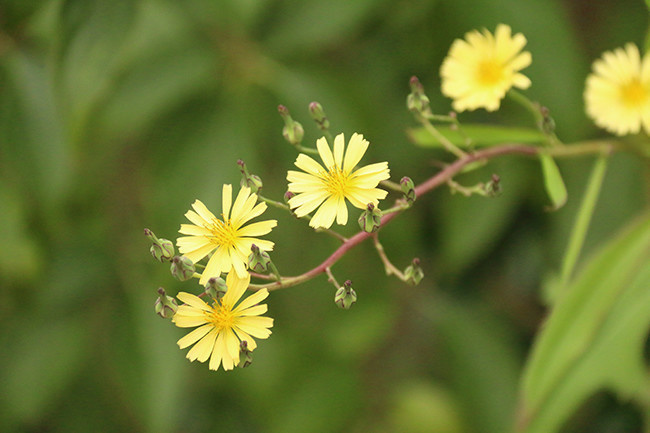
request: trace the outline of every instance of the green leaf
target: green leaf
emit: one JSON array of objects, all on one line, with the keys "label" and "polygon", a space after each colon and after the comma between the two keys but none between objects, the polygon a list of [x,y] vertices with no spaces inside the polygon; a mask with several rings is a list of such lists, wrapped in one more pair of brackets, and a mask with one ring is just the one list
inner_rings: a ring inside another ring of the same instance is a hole
[{"label": "green leaf", "polygon": [[[467,147],[467,138],[471,139],[471,144],[476,147],[491,146],[508,142],[523,143],[540,143],[544,141],[545,137],[540,131],[531,128],[511,127],[476,124],[462,124],[460,130],[453,129],[449,126],[440,126],[436,127],[440,133],[457,146]],[[442,147],[441,143],[437,140],[424,128],[412,128],[407,130],[407,135],[416,145],[424,147]]]},{"label": "green leaf", "polygon": [[646,214],[620,235],[608,243],[587,265],[558,301],[536,342],[524,375],[519,431],[523,433],[553,433],[587,397],[601,389],[611,389],[626,399],[635,398],[646,410],[650,410],[650,377],[644,364],[643,349],[650,322],[650,215]]},{"label": "green leaf", "polygon": [[556,210],[562,207],[566,203],[567,197],[567,191],[560,172],[555,162],[551,156],[545,153],[541,153],[539,156],[543,171],[545,188],[552,204],[549,210]]}]

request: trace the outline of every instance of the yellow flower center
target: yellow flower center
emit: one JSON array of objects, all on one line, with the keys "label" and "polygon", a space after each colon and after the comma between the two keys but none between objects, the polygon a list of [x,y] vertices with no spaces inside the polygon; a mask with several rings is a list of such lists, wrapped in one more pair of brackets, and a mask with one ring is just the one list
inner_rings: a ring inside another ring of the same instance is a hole
[{"label": "yellow flower center", "polygon": [[206,313],[207,317],[207,321],[212,324],[215,328],[219,330],[232,329],[234,325],[235,320],[235,316],[229,306],[225,305],[214,305],[212,313]]},{"label": "yellow flower center", "polygon": [[233,246],[238,238],[238,234],[236,229],[233,226],[230,219],[223,221],[217,219],[213,219],[212,224],[207,228],[213,233],[209,237],[212,243],[219,246]]},{"label": "yellow flower center", "polygon": [[637,77],[621,87],[621,97],[625,105],[631,108],[636,108],[641,106],[648,101],[649,94],[649,90]]},{"label": "yellow flower center", "polygon": [[489,59],[481,62],[478,66],[477,75],[477,79],[479,83],[485,86],[491,86],[496,84],[503,79],[504,72],[504,68],[500,63],[493,59]]},{"label": "yellow flower center", "polygon": [[347,174],[343,172],[341,168],[334,166],[335,167],[330,167],[328,172],[323,174],[323,178],[325,179],[327,192],[334,196],[341,197],[345,197],[348,187],[349,178]]}]

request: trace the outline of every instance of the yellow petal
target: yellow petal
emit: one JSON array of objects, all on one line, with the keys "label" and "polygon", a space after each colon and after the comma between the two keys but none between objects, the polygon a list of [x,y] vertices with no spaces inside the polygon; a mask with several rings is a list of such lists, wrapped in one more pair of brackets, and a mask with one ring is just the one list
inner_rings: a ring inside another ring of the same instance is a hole
[{"label": "yellow petal", "polygon": [[184,349],[189,346],[193,344],[205,336],[208,332],[214,328],[212,324],[206,324],[192,331],[185,336],[179,339],[177,343],[180,349]]},{"label": "yellow petal", "polygon": [[222,188],[222,210],[223,216],[226,220],[230,218],[229,216],[231,207],[232,199],[232,186],[229,184],[224,184]]},{"label": "yellow petal", "polygon": [[211,312],[212,308],[197,296],[190,293],[184,292],[180,292],[177,294],[177,298],[186,304],[197,309],[209,312]]},{"label": "yellow petal", "polygon": [[321,137],[321,138],[317,140],[317,149],[326,169],[329,170],[335,166],[335,161],[332,153],[325,137]]},{"label": "yellow petal", "polygon": [[342,168],[343,166],[343,159],[345,144],[344,134],[342,133],[336,136],[334,140],[334,154],[333,152],[335,167]]}]

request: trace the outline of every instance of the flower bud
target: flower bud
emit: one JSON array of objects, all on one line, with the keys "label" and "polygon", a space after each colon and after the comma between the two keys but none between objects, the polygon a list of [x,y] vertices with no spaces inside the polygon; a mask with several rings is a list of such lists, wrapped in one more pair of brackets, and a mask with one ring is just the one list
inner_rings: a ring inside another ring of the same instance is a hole
[{"label": "flower bud", "polygon": [[174,246],[172,242],[166,239],[159,239],[159,243],[155,243],[150,247],[150,251],[153,257],[160,262],[169,261],[171,260],[175,253]]},{"label": "flower bud", "polygon": [[190,279],[194,275],[195,271],[194,265],[190,259],[184,256],[174,256],[170,267],[171,273],[177,280],[182,281],[186,281]]},{"label": "flower bud", "polygon": [[178,305],[175,299],[167,295],[161,286],[158,290],[159,297],[155,302],[154,307],[155,311],[160,317],[165,319],[170,318],[174,315],[178,308]]},{"label": "flower bud", "polygon": [[404,176],[400,181],[401,189],[404,195],[404,198],[409,206],[413,204],[416,199],[415,187],[413,182],[411,178]]},{"label": "flower bud", "polygon": [[417,113],[423,115],[431,114],[430,105],[429,107],[430,101],[424,92],[423,86],[420,82],[417,77],[413,76],[410,80],[410,84],[411,92],[407,97],[407,108],[412,112]]},{"label": "flower bud", "polygon": [[490,197],[494,197],[499,196],[502,192],[502,188],[500,182],[500,178],[497,174],[493,174],[490,181],[489,181],[484,185],[484,189],[486,196]]},{"label": "flower bud", "polygon": [[309,105],[309,111],[311,116],[315,121],[320,129],[323,131],[327,131],[330,127],[330,123],[324,112],[324,111],[320,103],[316,102],[311,102]]},{"label": "flower bud", "polygon": [[556,125],[554,119],[550,115],[550,110],[545,106],[540,106],[539,109],[540,113],[542,116],[541,125],[540,125],[542,129],[545,134],[550,135],[554,133]]},{"label": "flower bud", "polygon": [[261,251],[257,245],[253,244],[252,243],[251,248],[252,253],[248,256],[248,267],[255,272],[262,273],[268,272],[269,267],[271,260],[269,254],[265,251]]},{"label": "flower bud", "polygon": [[250,188],[252,193],[256,193],[263,187],[263,183],[260,177],[254,174],[250,174],[245,163],[241,159],[236,162],[240,166],[240,170],[242,174],[241,186],[245,186]]},{"label": "flower bud", "polygon": [[300,144],[304,135],[304,130],[302,126],[299,122],[294,121],[291,117],[288,109],[284,105],[279,105],[278,110],[285,123],[282,132],[284,138],[291,144],[295,146]]},{"label": "flower bud", "polygon": [[352,289],[350,280],[347,280],[342,287],[339,288],[336,292],[334,300],[337,306],[342,309],[349,309],[357,301],[357,297],[356,292]]},{"label": "flower bud", "polygon": [[150,248],[150,252],[155,259],[161,262],[170,261],[174,255],[175,251],[174,246],[172,242],[166,239],[162,239],[157,238],[155,234],[149,229],[145,228],[143,233],[152,241],[152,245]]},{"label": "flower bud", "polygon": [[227,287],[226,283],[224,279],[220,277],[211,277],[205,286],[205,293],[214,299],[220,301],[223,297],[227,291]]},{"label": "flower bud", "polygon": [[247,341],[243,340],[240,344],[240,360],[236,367],[244,368],[248,367],[252,362],[252,352],[248,348]]},{"label": "flower bud", "polygon": [[361,229],[368,233],[372,233],[378,230],[381,224],[381,219],[382,215],[381,210],[372,203],[368,203],[366,210],[363,211],[358,220],[359,225]]},{"label": "flower bud", "polygon": [[411,265],[406,268],[404,272],[405,280],[408,284],[414,286],[420,283],[424,275],[423,271],[420,266],[420,261],[418,258],[414,258]]}]

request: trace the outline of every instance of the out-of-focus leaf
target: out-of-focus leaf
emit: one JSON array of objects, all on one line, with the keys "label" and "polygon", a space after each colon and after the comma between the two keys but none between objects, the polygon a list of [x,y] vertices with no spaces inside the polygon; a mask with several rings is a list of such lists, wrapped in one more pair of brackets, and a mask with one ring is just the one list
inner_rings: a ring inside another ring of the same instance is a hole
[{"label": "out-of-focus leaf", "polygon": [[320,47],[340,41],[360,26],[376,9],[381,7],[383,0],[360,0],[356,1],[340,0],[320,0],[307,2],[300,0],[295,0],[291,4],[278,19],[274,26],[274,32],[269,35],[268,42],[275,51],[286,53],[309,50],[313,51],[314,47]]},{"label": "out-of-focus leaf", "polygon": [[503,192],[499,197],[489,198],[478,196],[465,197],[459,194],[451,196],[445,194],[441,211],[441,219],[434,223],[438,230],[441,238],[440,253],[443,257],[445,270],[455,272],[471,264],[496,242],[510,223],[527,188],[529,171],[526,164],[512,158],[501,158],[493,161],[486,167],[479,171],[458,177],[457,181],[465,185],[470,185],[474,182],[487,181],[492,173],[500,175]]},{"label": "out-of-focus leaf", "polygon": [[524,375],[520,419],[520,431],[527,433],[548,433],[556,431],[585,398],[602,388],[614,390],[624,399],[639,397],[638,402],[650,412],[650,379],[643,358],[643,348],[650,324],[650,219],[650,215],[645,214],[589,261],[583,271],[566,290],[564,297],[558,300],[536,343]]},{"label": "out-of-focus leaf", "polygon": [[453,390],[460,400],[464,415],[464,419],[474,432],[487,433],[500,433],[509,430],[515,410],[519,366],[518,355],[512,348],[513,333],[487,309],[477,304],[460,303],[438,296],[428,306],[426,302],[420,304],[422,312],[434,322],[445,360],[451,367],[446,376],[450,380]]},{"label": "out-of-focus leaf", "polygon": [[76,317],[63,318],[59,315],[53,314],[48,321],[26,319],[19,323],[14,323],[10,330],[12,337],[9,345],[4,345],[3,353],[11,357],[3,359],[0,374],[2,379],[3,389],[0,399],[4,408],[2,412],[19,422],[27,425],[40,422],[38,417],[45,413],[49,405],[55,406],[61,399],[61,394],[83,364],[86,353],[88,328],[82,318]]},{"label": "out-of-focus leaf", "polygon": [[6,253],[0,261],[0,281],[17,281],[23,284],[30,281],[36,281],[36,277],[43,263],[41,251],[33,236],[28,233],[25,223],[25,211],[20,200],[0,181],[0,244]]},{"label": "out-of-focus leaf", "polygon": [[[469,137],[471,145],[478,147],[489,146],[506,143],[540,143],[545,140],[544,135],[538,130],[532,128],[512,127],[491,125],[471,124],[462,124],[460,131],[449,126],[438,126],[437,128],[440,133],[454,144],[460,147],[467,147],[467,140]],[[407,133],[411,141],[420,146],[427,147],[442,148],[441,143],[423,127],[407,129]]]},{"label": "out-of-focus leaf", "polygon": [[551,206],[549,210],[556,210],[562,207],[566,203],[567,197],[567,191],[559,169],[551,156],[545,153],[540,153],[539,158],[541,163],[544,180],[545,189],[551,201]]}]

